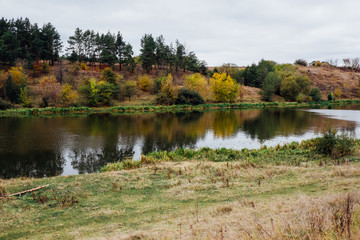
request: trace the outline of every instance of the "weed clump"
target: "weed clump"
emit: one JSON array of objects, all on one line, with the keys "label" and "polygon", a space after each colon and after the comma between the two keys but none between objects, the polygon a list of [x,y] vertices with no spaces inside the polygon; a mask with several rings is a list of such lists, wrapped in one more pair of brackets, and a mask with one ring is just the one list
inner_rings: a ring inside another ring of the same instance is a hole
[{"label": "weed clump", "polygon": [[7,197],[7,193],[5,188],[1,186],[0,187],[0,198],[6,198]]},{"label": "weed clump", "polygon": [[112,163],[106,165],[100,169],[100,172],[104,172],[115,171],[123,170],[136,169],[142,167],[142,162],[140,161],[136,161],[128,159],[120,162]]},{"label": "weed clump", "polygon": [[345,134],[337,135],[337,131],[334,129],[329,129],[325,132],[324,132],[322,137],[317,139],[318,140],[315,147],[318,152],[332,157],[336,159],[353,154],[355,145],[355,141],[352,138]]}]

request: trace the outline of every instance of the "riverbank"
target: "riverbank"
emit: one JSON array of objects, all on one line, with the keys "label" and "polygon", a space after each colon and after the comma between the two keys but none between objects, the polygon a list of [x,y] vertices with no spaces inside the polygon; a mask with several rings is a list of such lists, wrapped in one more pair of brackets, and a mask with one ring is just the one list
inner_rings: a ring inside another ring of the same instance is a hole
[{"label": "riverbank", "polygon": [[[49,186],[37,191],[18,197],[0,200],[0,239],[49,239],[53,238],[64,239],[225,239],[262,239],[266,237],[286,239],[300,238],[323,239],[346,238],[348,232],[354,240],[359,237],[359,221],[360,207],[357,198],[360,191],[360,172],[359,141],[356,141],[356,150],[352,155],[337,159],[327,157],[314,151],[314,140],[309,140],[298,144],[294,143],[272,148],[239,151],[224,149],[213,150],[206,148],[197,151],[180,149],[174,152],[158,152],[143,156],[141,164],[126,164],[121,166],[122,171],[117,171],[75,176],[63,176],[40,179],[20,178],[0,181],[0,186],[9,194],[49,184]],[[333,217],[351,214],[351,220],[347,223],[342,217],[338,225]],[[103,167],[103,171],[115,170],[119,163]]]},{"label": "riverbank", "polygon": [[273,108],[315,108],[340,105],[360,104],[360,99],[352,100],[349,99],[345,100],[327,101],[303,103],[291,102],[273,102],[251,103],[244,102],[242,103],[228,103],[206,104],[191,106],[193,105],[177,105],[167,106],[147,105],[117,106],[105,108],[76,107],[60,108],[55,107],[43,108],[22,108],[16,109],[0,110],[0,117],[19,116],[41,116],[64,115],[86,115],[100,113],[118,114],[127,113],[139,113],[162,112],[196,111],[230,109],[250,109]]}]

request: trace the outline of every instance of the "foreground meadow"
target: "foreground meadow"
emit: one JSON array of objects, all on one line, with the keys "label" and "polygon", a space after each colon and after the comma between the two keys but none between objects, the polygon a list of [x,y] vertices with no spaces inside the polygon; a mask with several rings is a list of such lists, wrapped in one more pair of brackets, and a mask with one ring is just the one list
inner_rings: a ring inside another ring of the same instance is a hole
[{"label": "foreground meadow", "polygon": [[304,143],[300,145],[294,144],[276,148],[244,151],[202,149],[198,151],[180,149],[173,153],[161,152],[144,156],[140,164],[117,164],[105,167],[103,171],[115,170],[120,165],[123,170],[76,176],[62,176],[40,179],[20,178],[0,181],[1,196],[49,184],[47,187],[21,196],[11,197],[0,200],[0,239],[172,239],[360,239],[360,204],[359,200],[360,186],[360,177],[359,146],[352,155],[335,160],[315,152]]}]

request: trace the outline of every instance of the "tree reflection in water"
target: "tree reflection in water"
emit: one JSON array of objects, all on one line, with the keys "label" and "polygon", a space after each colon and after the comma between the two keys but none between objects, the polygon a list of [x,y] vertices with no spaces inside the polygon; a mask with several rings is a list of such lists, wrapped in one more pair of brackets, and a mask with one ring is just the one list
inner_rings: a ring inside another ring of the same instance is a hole
[{"label": "tree reflection in water", "polygon": [[24,118],[0,118],[0,177],[30,176],[39,177],[63,174],[64,167],[71,167],[79,173],[89,173],[98,171],[100,167],[109,162],[120,161],[126,158],[132,158],[137,150],[137,155],[159,150],[173,150],[179,147],[188,148],[194,147],[201,140],[208,136],[209,131],[213,133],[212,142],[221,143],[225,138],[230,140],[245,133],[244,141],[250,138],[260,142],[282,136],[319,132],[326,126],[331,125],[340,129],[355,130],[356,125],[351,122],[331,119],[305,111],[290,109],[268,109],[264,110],[236,110],[197,112],[160,113],[115,115],[107,114],[96,114],[85,117]]}]

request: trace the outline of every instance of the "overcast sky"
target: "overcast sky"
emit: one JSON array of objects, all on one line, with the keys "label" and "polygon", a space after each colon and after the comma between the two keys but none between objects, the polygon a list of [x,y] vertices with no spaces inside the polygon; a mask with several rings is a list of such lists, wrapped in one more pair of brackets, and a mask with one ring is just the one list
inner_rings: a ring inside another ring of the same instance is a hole
[{"label": "overcast sky", "polygon": [[133,45],[135,54],[139,53],[141,37],[146,33],[150,33],[156,36],[163,34],[167,43],[173,42],[177,39],[186,44],[187,49],[196,53],[199,58],[206,61],[210,67],[227,63],[234,63],[241,66],[257,62],[263,58],[275,61],[279,63],[292,62],[300,57],[309,61],[316,60],[340,59],[360,56],[360,1],[352,0],[304,0],[300,1],[284,0],[155,0],[89,0],[85,1],[73,0],[50,1],[38,0],[0,0],[0,16],[8,19],[22,17],[28,17],[32,23],[38,23],[40,27],[45,23],[50,22],[54,25],[60,34],[65,45],[69,36],[79,27],[84,30],[89,29],[105,33],[109,30],[114,33],[120,31],[123,35],[124,39]]}]

